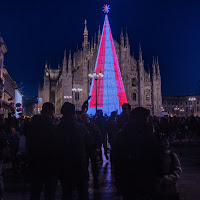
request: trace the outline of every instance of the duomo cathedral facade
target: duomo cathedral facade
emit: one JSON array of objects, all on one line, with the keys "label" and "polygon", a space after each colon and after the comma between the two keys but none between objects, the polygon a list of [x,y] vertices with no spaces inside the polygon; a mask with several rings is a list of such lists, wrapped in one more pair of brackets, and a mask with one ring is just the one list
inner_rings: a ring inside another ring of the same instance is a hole
[{"label": "duomo cathedral facade", "polygon": [[[65,50],[62,65],[55,69],[51,69],[46,62],[45,67],[43,82],[39,86],[38,97],[41,98],[43,103],[48,102],[52,102],[55,106],[55,114],[59,115],[62,104],[67,101],[75,104],[78,108],[80,110],[84,101],[86,101],[89,95],[92,79],[88,75],[94,72],[101,36],[100,27],[96,38],[96,34],[89,42],[87,26],[85,22],[85,27],[83,35],[83,39],[82,48],[74,52],[69,51],[69,55],[67,55]],[[144,63],[141,46],[139,46],[139,58],[137,59],[131,54],[129,40],[127,32],[124,35],[122,30],[120,37],[120,42],[114,41],[115,48],[117,55],[127,99],[128,103],[134,108],[141,106],[150,110],[152,115],[161,116],[162,112],[161,76],[158,59],[153,59],[152,68],[152,73],[145,71],[144,67]],[[73,88],[79,88],[82,90],[78,92],[72,91]]]}]

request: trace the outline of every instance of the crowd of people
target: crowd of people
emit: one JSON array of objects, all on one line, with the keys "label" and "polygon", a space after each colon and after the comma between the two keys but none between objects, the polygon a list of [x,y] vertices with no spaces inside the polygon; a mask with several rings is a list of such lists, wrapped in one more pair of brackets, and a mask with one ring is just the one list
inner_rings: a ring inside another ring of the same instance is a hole
[{"label": "crowd of people", "polygon": [[[31,174],[31,181],[30,200],[39,200],[43,189],[46,200],[55,200],[57,185],[59,180],[62,188],[62,200],[72,199],[73,190],[77,190],[79,199],[84,200],[89,199],[88,190],[88,184],[89,178],[93,177],[93,185],[94,189],[99,189],[99,170],[100,166],[103,161],[103,156],[111,162],[111,169],[114,176],[114,181],[117,192],[116,195],[123,196],[123,200],[134,200],[138,199],[149,200],[179,200],[179,192],[177,182],[182,172],[180,162],[177,156],[170,147],[170,141],[174,139],[180,139],[189,138],[190,141],[196,141],[200,134],[200,121],[198,117],[182,118],[170,117],[159,118],[150,116],[150,111],[142,107],[131,110],[131,106],[127,103],[122,105],[123,112],[119,115],[114,110],[109,118],[104,116],[102,110],[97,110],[96,116],[90,117],[87,113],[87,104],[83,104],[82,111],[75,111],[75,107],[72,103],[65,102],[61,109],[62,119],[54,117],[54,105],[48,102],[43,104],[41,115],[36,115],[29,119],[16,119],[10,115],[6,120],[2,114],[0,117],[0,200],[3,200],[3,189],[2,166],[7,159],[5,155],[10,151],[13,173],[17,173],[17,155],[21,135],[24,135],[26,139],[26,148],[25,155]],[[92,176],[90,176],[88,169],[90,162],[92,169]]]}]

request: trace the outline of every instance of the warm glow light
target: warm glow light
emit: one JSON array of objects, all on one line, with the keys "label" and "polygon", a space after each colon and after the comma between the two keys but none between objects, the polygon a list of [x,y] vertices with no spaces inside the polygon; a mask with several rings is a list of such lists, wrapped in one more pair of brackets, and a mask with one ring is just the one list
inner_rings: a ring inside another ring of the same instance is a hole
[{"label": "warm glow light", "polygon": [[187,100],[192,101],[196,101],[196,97],[189,97],[189,99]]}]

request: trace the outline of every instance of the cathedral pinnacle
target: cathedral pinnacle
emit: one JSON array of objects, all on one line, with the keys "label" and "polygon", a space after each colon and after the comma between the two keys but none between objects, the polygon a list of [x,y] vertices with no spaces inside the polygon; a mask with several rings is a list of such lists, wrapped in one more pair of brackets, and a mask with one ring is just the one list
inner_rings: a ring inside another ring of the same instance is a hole
[{"label": "cathedral pinnacle", "polygon": [[98,43],[100,43],[101,35],[100,29],[100,25],[99,24],[98,37]]},{"label": "cathedral pinnacle", "polygon": [[87,24],[87,20],[86,19],[84,23],[85,25],[84,34],[82,35],[87,36],[88,36]]},{"label": "cathedral pinnacle", "polygon": [[66,49],[64,52],[63,66],[63,72],[67,72],[66,71],[67,67],[66,69],[67,65],[66,53]]},{"label": "cathedral pinnacle", "polygon": [[120,42],[121,46],[124,47],[124,41],[123,28],[121,28]]},{"label": "cathedral pinnacle", "polygon": [[64,58],[66,61],[66,49],[64,52]]},{"label": "cathedral pinnacle", "polygon": [[158,57],[157,58],[157,64],[156,62],[157,70],[157,78],[160,78],[160,70],[159,66]]},{"label": "cathedral pinnacle", "polygon": [[126,44],[125,44],[128,48],[129,44],[129,41],[127,27],[126,30],[126,36],[125,40]]},{"label": "cathedral pinnacle", "polygon": [[142,61],[142,50],[140,42],[139,45],[139,60]]},{"label": "cathedral pinnacle", "polygon": [[156,75],[156,69],[154,55],[153,58],[152,71],[153,73],[152,74],[155,79]]},{"label": "cathedral pinnacle", "polygon": [[45,69],[48,69],[48,65],[47,60],[46,58]]}]

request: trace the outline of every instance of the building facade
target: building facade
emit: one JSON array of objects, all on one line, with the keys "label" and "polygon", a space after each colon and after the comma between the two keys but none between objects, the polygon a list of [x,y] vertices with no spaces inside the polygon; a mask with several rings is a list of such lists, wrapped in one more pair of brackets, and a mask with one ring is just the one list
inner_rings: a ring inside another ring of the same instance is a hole
[{"label": "building facade", "polygon": [[162,102],[163,100],[163,110],[164,112],[168,112],[169,116],[174,116],[183,117],[192,115],[196,116],[200,116],[200,95],[187,95],[183,96],[163,96]]},{"label": "building facade", "polygon": [[7,117],[9,112],[15,112],[15,95],[16,89],[22,95],[20,91],[18,89],[16,83],[9,74],[4,64],[4,55],[7,51],[7,48],[2,36],[0,34],[0,113]]},{"label": "building facade", "polygon": [[27,117],[31,117],[37,114],[38,114],[38,98],[36,97],[24,97],[23,100],[23,115]]},{"label": "building facade", "polygon": [[[88,98],[92,80],[89,78],[88,74],[93,73],[97,57],[101,36],[100,27],[96,38],[96,33],[89,42],[88,35],[87,25],[85,22],[85,27],[83,35],[83,41],[81,50],[77,50],[72,54],[70,50],[69,55],[67,60],[66,50],[64,53],[64,57],[62,67],[58,66],[58,69],[51,69],[46,62],[44,73],[44,81],[39,86],[38,97],[43,99],[43,103],[48,102],[52,102],[55,106],[55,110],[56,114],[60,114],[60,109],[64,102],[68,101],[78,105],[78,109],[80,110],[83,103]],[[134,108],[142,106],[150,110],[152,115],[161,116],[162,112],[161,77],[158,59],[153,59],[152,70],[152,75],[149,70],[147,73],[144,68],[144,61],[142,55],[142,49],[139,45],[139,58],[137,59],[131,54],[128,33],[124,34],[122,30],[120,37],[120,43],[114,40],[114,43],[121,72],[123,82],[128,102]],[[71,90],[74,88],[80,88],[83,90],[77,93]]]}]

